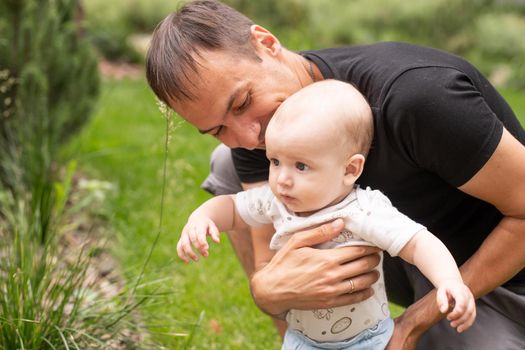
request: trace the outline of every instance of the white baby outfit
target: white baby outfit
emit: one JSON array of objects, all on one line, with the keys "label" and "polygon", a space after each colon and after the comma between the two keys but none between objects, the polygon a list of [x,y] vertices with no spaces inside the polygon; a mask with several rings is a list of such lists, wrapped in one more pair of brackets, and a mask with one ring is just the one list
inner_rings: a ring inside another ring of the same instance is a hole
[{"label": "white baby outfit", "polygon": [[[337,204],[319,211],[307,217],[300,217],[291,212],[274,196],[268,185],[237,193],[236,198],[236,207],[243,220],[248,224],[255,227],[272,222],[276,230],[270,244],[270,249],[279,250],[295,232],[343,217],[345,224],[345,229],[339,236],[315,247],[321,249],[359,245],[378,246],[394,257],[414,235],[425,228],[398,211],[386,196],[377,190],[356,188],[343,200]],[[382,272],[382,268],[378,268],[381,274],[379,279],[373,286],[374,296],[360,303],[327,309],[305,310],[290,310],[286,317],[289,327],[298,331],[317,342],[334,342],[352,338],[364,330],[375,327],[379,322],[389,317],[389,311]]]}]

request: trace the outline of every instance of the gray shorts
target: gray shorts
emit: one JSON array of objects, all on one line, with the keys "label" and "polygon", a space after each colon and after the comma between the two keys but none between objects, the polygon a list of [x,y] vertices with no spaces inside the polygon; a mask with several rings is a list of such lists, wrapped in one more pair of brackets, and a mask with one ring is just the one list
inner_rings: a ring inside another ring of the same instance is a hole
[{"label": "gray shorts", "polygon": [[[427,331],[418,344],[418,349],[433,350],[459,350],[525,350],[525,345],[525,286],[499,287],[476,301],[477,315],[474,325],[464,333],[458,334],[445,319]],[[390,258],[385,253],[384,266],[384,271],[386,287],[389,300],[406,307],[426,294],[433,289],[432,284],[421,274],[417,268],[397,258]],[[241,190],[240,180],[234,169],[230,149],[223,145],[219,145],[213,152],[211,158],[210,174],[202,184],[202,188],[215,195],[236,193]]]},{"label": "gray shorts", "polygon": [[211,155],[210,166],[210,173],[201,185],[201,188],[214,195],[233,194],[242,190],[239,178],[234,168],[230,148],[229,148],[223,144],[221,144],[215,148]]}]

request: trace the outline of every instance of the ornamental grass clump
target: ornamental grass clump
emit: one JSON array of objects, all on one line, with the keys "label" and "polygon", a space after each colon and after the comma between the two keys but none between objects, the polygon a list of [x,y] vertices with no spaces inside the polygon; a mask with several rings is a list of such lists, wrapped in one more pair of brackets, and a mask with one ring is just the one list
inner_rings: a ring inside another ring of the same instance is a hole
[{"label": "ornamental grass clump", "polygon": [[82,36],[80,2],[76,0],[6,0],[0,2],[0,279],[0,349],[130,349],[138,346],[123,335],[122,329],[127,317],[136,306],[136,302],[124,306],[120,294],[111,300],[105,299],[95,292],[88,278],[91,254],[89,245],[80,245],[73,256],[61,242],[64,225],[71,219],[67,214],[75,167],[73,162],[66,169],[58,162],[60,149],[87,121],[98,95],[99,81],[96,57]]}]

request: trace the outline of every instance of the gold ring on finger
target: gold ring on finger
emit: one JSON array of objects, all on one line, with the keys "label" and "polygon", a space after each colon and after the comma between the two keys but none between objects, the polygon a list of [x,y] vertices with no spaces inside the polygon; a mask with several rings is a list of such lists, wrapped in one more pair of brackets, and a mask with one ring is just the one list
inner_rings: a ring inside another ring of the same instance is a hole
[{"label": "gold ring on finger", "polygon": [[355,285],[353,279],[350,279],[348,280],[350,284],[350,289],[349,294],[353,293],[355,290]]}]

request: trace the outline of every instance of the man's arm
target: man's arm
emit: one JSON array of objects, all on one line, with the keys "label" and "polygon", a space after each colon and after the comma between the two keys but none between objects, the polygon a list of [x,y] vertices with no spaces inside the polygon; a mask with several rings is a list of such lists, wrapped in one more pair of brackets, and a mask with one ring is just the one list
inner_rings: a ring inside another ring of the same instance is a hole
[{"label": "man's arm", "polygon": [[[514,138],[508,131],[504,130],[502,137],[493,155],[480,171],[459,189],[475,197],[490,203],[496,207],[503,213],[504,217],[491,233],[472,257],[459,268],[465,283],[471,290],[475,298],[481,297],[504,283],[525,267],[525,147]],[[434,290],[408,308],[403,315],[396,319],[396,327],[388,349],[413,349],[421,335],[443,317],[437,306]]]}]

